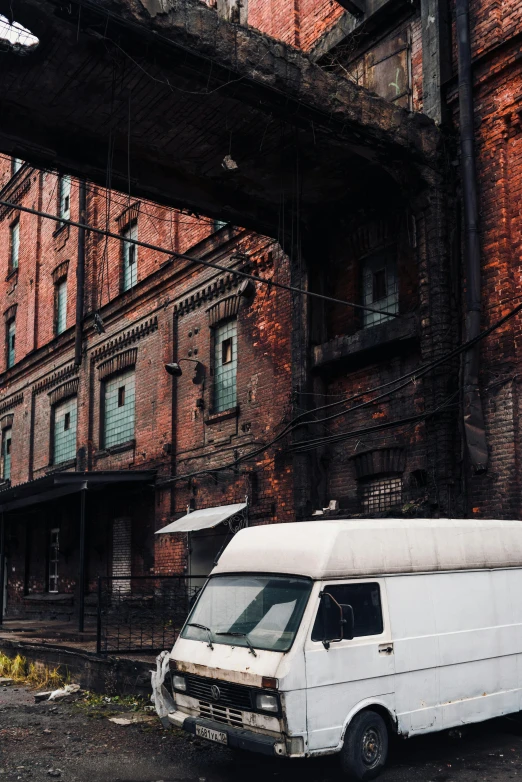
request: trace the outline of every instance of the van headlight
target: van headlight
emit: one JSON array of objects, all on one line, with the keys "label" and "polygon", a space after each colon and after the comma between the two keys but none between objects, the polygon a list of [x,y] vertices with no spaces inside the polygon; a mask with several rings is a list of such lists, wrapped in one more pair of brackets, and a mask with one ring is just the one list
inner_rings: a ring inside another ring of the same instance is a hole
[{"label": "van headlight", "polygon": [[184,692],[187,690],[187,685],[185,677],[174,673],[172,676],[172,685],[174,690]]},{"label": "van headlight", "polygon": [[256,706],[258,710],[276,713],[279,711],[279,704],[277,696],[275,695],[263,693],[258,693],[256,697]]}]

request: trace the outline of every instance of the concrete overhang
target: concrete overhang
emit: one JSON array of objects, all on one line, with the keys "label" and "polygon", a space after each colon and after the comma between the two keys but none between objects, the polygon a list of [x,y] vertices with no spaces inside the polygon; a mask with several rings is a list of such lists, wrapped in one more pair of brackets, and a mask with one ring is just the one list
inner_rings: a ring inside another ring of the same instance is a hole
[{"label": "concrete overhang", "polygon": [[[52,167],[145,198],[212,216],[277,237],[291,224],[288,214],[297,213],[303,226],[387,198],[394,187],[408,194],[422,188],[439,170],[441,138],[434,124],[422,115],[410,113],[321,68],[300,52],[250,28],[227,22],[198,0],[0,0],[0,12],[25,26],[40,39],[39,47],[23,56],[4,46],[0,54],[0,150],[44,167]],[[223,161],[228,154],[238,164],[236,170],[224,170]]]}]

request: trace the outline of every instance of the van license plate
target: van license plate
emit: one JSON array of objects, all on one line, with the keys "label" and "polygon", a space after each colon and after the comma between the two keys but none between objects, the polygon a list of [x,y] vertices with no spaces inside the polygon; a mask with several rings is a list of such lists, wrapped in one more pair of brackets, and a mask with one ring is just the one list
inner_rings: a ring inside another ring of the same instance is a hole
[{"label": "van license plate", "polygon": [[196,724],[196,735],[197,735],[205,739],[209,740],[226,745],[228,744],[228,738],[227,733],[207,728],[203,726]]}]

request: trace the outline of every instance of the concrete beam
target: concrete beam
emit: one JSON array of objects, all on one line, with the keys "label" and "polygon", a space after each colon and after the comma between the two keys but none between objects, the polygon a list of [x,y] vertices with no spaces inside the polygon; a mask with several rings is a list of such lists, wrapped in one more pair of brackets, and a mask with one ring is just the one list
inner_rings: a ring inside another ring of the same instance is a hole
[{"label": "concrete beam", "polygon": [[450,24],[448,4],[447,0],[421,0],[422,47],[423,53],[423,112],[439,125],[445,120],[446,103],[442,98],[442,84],[451,77],[450,44]]},{"label": "concrete beam", "polygon": [[[408,192],[421,186],[439,166],[440,137],[436,127],[420,115],[411,114],[320,68],[299,52],[252,29],[228,22],[198,0],[71,0],[66,5],[57,0],[0,0],[0,13],[11,15],[40,38],[39,49],[22,57],[13,51],[3,52],[0,73],[0,150],[43,166],[55,167],[104,185],[109,177],[112,187],[167,204],[190,209],[271,235],[279,234],[282,206],[290,214],[296,203],[296,175],[300,191],[299,217],[304,223],[373,201],[375,189],[397,186]],[[227,154],[238,164],[235,170],[222,166]]]}]

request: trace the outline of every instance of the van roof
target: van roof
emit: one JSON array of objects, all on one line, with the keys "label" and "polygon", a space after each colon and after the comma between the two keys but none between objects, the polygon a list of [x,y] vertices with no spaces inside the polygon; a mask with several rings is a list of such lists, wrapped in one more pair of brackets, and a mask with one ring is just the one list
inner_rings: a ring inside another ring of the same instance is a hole
[{"label": "van roof", "polygon": [[427,519],[333,520],[263,525],[240,530],[234,537],[223,553],[213,573],[261,572],[305,575],[315,579],[357,577],[371,575],[492,568],[522,567],[522,521]]}]

